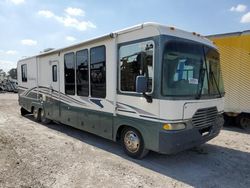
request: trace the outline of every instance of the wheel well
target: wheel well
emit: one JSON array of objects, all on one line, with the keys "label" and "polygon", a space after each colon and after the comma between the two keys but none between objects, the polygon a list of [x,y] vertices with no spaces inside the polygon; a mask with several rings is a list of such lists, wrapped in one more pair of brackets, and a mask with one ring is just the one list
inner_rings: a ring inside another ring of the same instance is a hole
[{"label": "wheel well", "polygon": [[32,114],[34,110],[34,106],[32,106],[31,108],[31,112]]},{"label": "wheel well", "polygon": [[129,127],[126,125],[122,125],[118,128],[116,136],[116,141],[120,141],[121,137],[122,130],[126,127]]},{"label": "wheel well", "polygon": [[120,141],[122,135],[122,131],[126,128],[132,128],[136,130],[141,134],[142,134],[141,131],[140,132],[137,128],[127,125],[122,125],[118,128],[116,136],[116,141]]}]

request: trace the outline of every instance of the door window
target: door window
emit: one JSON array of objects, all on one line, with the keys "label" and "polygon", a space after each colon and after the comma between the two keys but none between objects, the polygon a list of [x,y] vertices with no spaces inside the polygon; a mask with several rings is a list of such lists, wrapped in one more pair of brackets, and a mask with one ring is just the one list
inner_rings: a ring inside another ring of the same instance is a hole
[{"label": "door window", "polygon": [[57,82],[57,65],[53,65],[52,68],[52,80],[53,82]]}]

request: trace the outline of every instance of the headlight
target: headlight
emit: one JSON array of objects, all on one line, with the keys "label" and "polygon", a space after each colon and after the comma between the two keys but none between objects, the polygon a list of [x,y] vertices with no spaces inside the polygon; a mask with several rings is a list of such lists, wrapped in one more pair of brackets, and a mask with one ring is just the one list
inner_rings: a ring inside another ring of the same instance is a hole
[{"label": "headlight", "polygon": [[163,125],[163,129],[166,130],[180,130],[185,129],[186,125],[183,123],[177,123],[169,124],[167,123]]}]

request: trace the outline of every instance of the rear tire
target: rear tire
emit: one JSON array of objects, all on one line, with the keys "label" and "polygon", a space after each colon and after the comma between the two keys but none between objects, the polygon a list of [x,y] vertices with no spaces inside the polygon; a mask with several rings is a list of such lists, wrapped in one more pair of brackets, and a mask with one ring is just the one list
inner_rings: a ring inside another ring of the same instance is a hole
[{"label": "rear tire", "polygon": [[149,151],[150,150],[145,149],[144,141],[140,133],[140,132],[135,129],[130,127],[127,127],[123,129],[121,137],[122,145],[124,152],[129,156],[136,159],[141,159],[147,155]]},{"label": "rear tire", "polygon": [[41,109],[40,112],[41,117],[41,121],[42,123],[47,124],[51,122],[51,120],[47,118],[46,117],[44,109]]},{"label": "rear tire", "polygon": [[243,113],[239,115],[236,117],[236,124],[243,129],[247,131],[250,131],[250,116],[249,114],[245,114]]},{"label": "rear tire", "polygon": [[42,121],[41,120],[41,109],[38,109],[34,108],[33,113],[34,119],[38,122]]}]

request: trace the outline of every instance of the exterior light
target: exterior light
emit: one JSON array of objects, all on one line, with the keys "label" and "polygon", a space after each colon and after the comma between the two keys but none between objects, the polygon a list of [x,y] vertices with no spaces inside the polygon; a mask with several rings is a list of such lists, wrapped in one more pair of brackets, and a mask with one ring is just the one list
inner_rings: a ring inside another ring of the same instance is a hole
[{"label": "exterior light", "polygon": [[184,123],[175,123],[171,124],[165,123],[167,124],[163,124],[163,129],[166,130],[181,130],[186,128],[186,127]]}]

